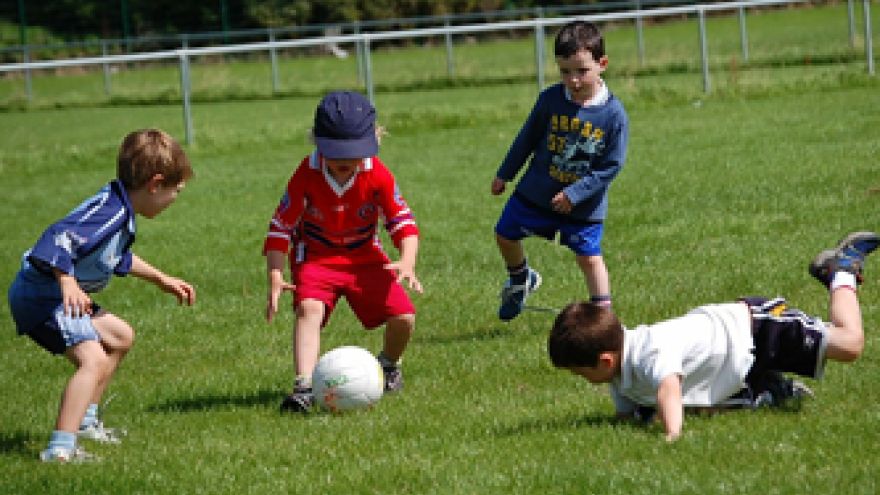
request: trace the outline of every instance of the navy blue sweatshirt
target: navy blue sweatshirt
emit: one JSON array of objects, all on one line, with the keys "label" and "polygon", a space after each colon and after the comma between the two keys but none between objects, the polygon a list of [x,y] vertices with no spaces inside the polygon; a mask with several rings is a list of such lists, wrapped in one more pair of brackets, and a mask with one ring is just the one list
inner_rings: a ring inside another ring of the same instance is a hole
[{"label": "navy blue sweatshirt", "polygon": [[574,206],[569,216],[575,221],[593,222],[604,221],[607,211],[607,196],[609,185],[624,164],[628,135],[628,119],[622,104],[610,91],[605,100],[595,105],[583,107],[571,101],[563,84],[558,83],[541,92],[530,114],[510,148],[496,175],[505,181],[513,180],[530,156],[529,166],[517,185],[514,193],[540,208],[552,211],[550,200],[562,190]]}]

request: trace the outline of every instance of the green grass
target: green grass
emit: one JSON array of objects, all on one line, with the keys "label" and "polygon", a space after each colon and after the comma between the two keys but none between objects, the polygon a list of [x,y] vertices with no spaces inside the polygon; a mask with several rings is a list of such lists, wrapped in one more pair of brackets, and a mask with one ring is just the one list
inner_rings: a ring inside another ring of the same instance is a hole
[{"label": "green grass", "polygon": [[[796,81],[804,68],[810,71],[831,64],[857,72],[865,72],[864,43],[860,33],[855,47],[850,47],[845,2],[792,9],[750,10],[747,16],[749,59],[745,61],[741,52],[738,17],[726,14],[709,17],[706,22],[713,89],[717,91],[764,85],[765,68],[788,68]],[[447,72],[446,51],[443,37],[417,40],[421,45],[401,49],[382,46],[372,52],[373,77],[377,92],[399,92],[467,86],[492,86],[502,82],[535,82],[534,33],[521,29],[513,40],[497,37],[477,42],[470,36],[455,36],[452,76]],[[271,70],[266,53],[260,57],[206,56],[192,59],[192,99],[197,102],[268,99],[274,96],[317,96],[330,89],[362,87],[352,46],[347,47],[352,55],[345,59],[314,55],[312,50],[279,50],[278,87],[273,94]],[[21,73],[0,78],[0,110],[15,111],[40,108],[175,103],[181,101],[178,63],[172,61],[113,66],[108,95],[101,66],[32,72],[33,99],[29,102]],[[645,21],[644,36],[645,58],[639,62],[636,35],[632,22],[604,25],[610,62],[608,77],[635,81],[634,76],[648,74],[663,75],[650,80],[652,87],[641,90],[699,93],[702,89],[697,19],[664,18]],[[558,77],[553,60],[553,28],[549,28],[545,48],[547,82]],[[856,9],[857,32],[863,31],[861,7]],[[880,25],[880,8],[872,9],[873,26]],[[880,45],[880,29],[873,30],[874,46]]]},{"label": "green grass", "polygon": [[[550,367],[544,348],[551,315],[529,312],[507,325],[496,320],[497,292],[504,275],[491,230],[504,201],[488,193],[494,171],[534,101],[534,82],[378,93],[379,118],[390,130],[381,150],[416,214],[423,232],[418,271],[427,292],[413,297],[419,312],[416,334],[405,358],[405,392],[382,400],[369,414],[280,416],[276,409],[291,380],[289,307],[271,326],[264,323],[265,271],[260,249],[268,219],[295,164],[310,150],[306,136],[317,97],[202,103],[195,108],[197,144],[187,148],[198,174],[171,209],[152,221],[140,220],[136,252],[162,269],[195,283],[199,300],[193,308],[178,308],[170,297],[137,280],[117,279],[96,300],[134,325],[138,340],[112,385],[105,421],[131,431],[122,446],[88,446],[106,459],[97,467],[41,465],[36,459],[52,428],[59,394],[72,368],[15,335],[6,305],[0,305],[0,380],[5,400],[0,412],[0,493],[573,493],[877,493],[880,347],[880,289],[870,262],[861,296],[867,331],[866,355],[851,367],[830,363],[824,381],[808,381],[818,395],[798,412],[758,412],[687,418],[682,441],[666,446],[659,429],[616,424],[607,391]],[[809,313],[824,314],[826,292],[805,273],[807,260],[849,230],[876,229],[879,84],[855,64],[760,69],[761,76],[702,96],[695,74],[615,75],[608,82],[627,104],[632,124],[628,164],[614,184],[604,246],[619,315],[629,326],[675,316],[700,303],[725,301],[747,294],[784,295]],[[0,286],[8,287],[21,256],[46,226],[112,177],[117,141],[130,129],[156,125],[182,136],[179,104],[36,109],[0,114],[0,179],[6,188],[0,224]],[[556,307],[585,295],[584,281],[566,249],[531,239],[525,247],[546,282],[531,302]],[[323,334],[322,349],[351,343],[379,351],[382,332],[365,333],[343,303]]]}]

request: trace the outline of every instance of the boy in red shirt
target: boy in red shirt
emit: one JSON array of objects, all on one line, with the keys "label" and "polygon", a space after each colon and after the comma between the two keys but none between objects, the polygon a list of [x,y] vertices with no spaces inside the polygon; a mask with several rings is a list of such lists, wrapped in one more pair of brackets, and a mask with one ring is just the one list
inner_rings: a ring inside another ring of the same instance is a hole
[{"label": "boy in red shirt", "polygon": [[[353,92],[333,92],[323,98],[316,110],[313,131],[317,150],[302,160],[289,182],[270,224],[263,250],[267,258],[268,281],[267,320],[271,321],[278,308],[279,297],[285,290],[293,293],[296,316],[293,345],[296,376],[293,391],[281,404],[281,411],[307,412],[314,403],[310,378],[320,353],[320,333],[341,296],[345,296],[353,312],[367,330],[385,324],[384,347],[377,357],[385,372],[385,391],[401,390],[403,383],[399,362],[414,330],[415,309],[401,283],[420,293],[422,288],[415,271],[419,232],[412,214],[398,189],[392,174],[379,159],[374,106],[360,94]],[[380,219],[400,253],[400,259],[393,263],[384,252],[377,234],[377,226]],[[293,283],[286,282],[283,273],[287,253],[292,253],[290,262]]]}]

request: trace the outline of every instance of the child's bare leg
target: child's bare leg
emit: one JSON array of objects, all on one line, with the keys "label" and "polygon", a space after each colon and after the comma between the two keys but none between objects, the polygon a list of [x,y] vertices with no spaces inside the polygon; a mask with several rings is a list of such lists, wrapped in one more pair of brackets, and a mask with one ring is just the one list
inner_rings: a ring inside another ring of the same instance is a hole
[{"label": "child's bare leg", "polygon": [[384,346],[382,352],[384,357],[393,362],[398,362],[406,348],[414,330],[415,314],[406,314],[392,317],[387,320],[384,338]]},{"label": "child's bare leg", "polygon": [[523,264],[525,260],[525,253],[521,241],[508,239],[496,234],[496,241],[500,252],[505,262],[507,267],[517,267]]},{"label": "child's bare leg", "polygon": [[108,369],[103,379],[99,381],[91,400],[91,404],[98,404],[119,365],[133,345],[134,337],[134,331],[127,322],[109,313],[102,312],[91,319],[101,338],[101,345],[108,359]]},{"label": "child's bare leg", "polygon": [[322,301],[314,299],[305,299],[299,303],[296,309],[296,321],[294,326],[293,349],[295,364],[295,372],[298,377],[310,378],[318,359],[320,351],[320,330],[326,309]]},{"label": "child's bare leg", "polygon": [[576,258],[578,265],[584,275],[592,301],[597,303],[610,302],[611,293],[609,275],[603,257],[600,255],[584,256],[579,254]]},{"label": "child's bare leg", "polygon": [[834,290],[830,293],[829,316],[831,321],[828,344],[826,350],[826,358],[844,362],[852,362],[860,356],[864,347],[864,335],[860,308],[855,289],[842,287]]},{"label": "child's bare leg", "polygon": [[80,424],[88,406],[101,382],[106,381],[110,365],[108,357],[100,343],[96,341],[86,341],[69,348],[64,355],[78,368],[69,380],[63,393],[55,429],[59,431],[74,433],[78,431]]}]

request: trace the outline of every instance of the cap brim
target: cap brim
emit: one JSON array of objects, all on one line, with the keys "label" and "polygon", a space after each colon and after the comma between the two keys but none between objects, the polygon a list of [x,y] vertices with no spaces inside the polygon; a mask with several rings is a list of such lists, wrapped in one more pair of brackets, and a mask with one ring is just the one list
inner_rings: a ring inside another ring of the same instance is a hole
[{"label": "cap brim", "polygon": [[378,141],[374,135],[369,135],[362,138],[356,139],[339,139],[323,137],[315,137],[315,142],[320,153],[326,158],[336,159],[357,158],[366,158],[374,156],[378,153]]}]

